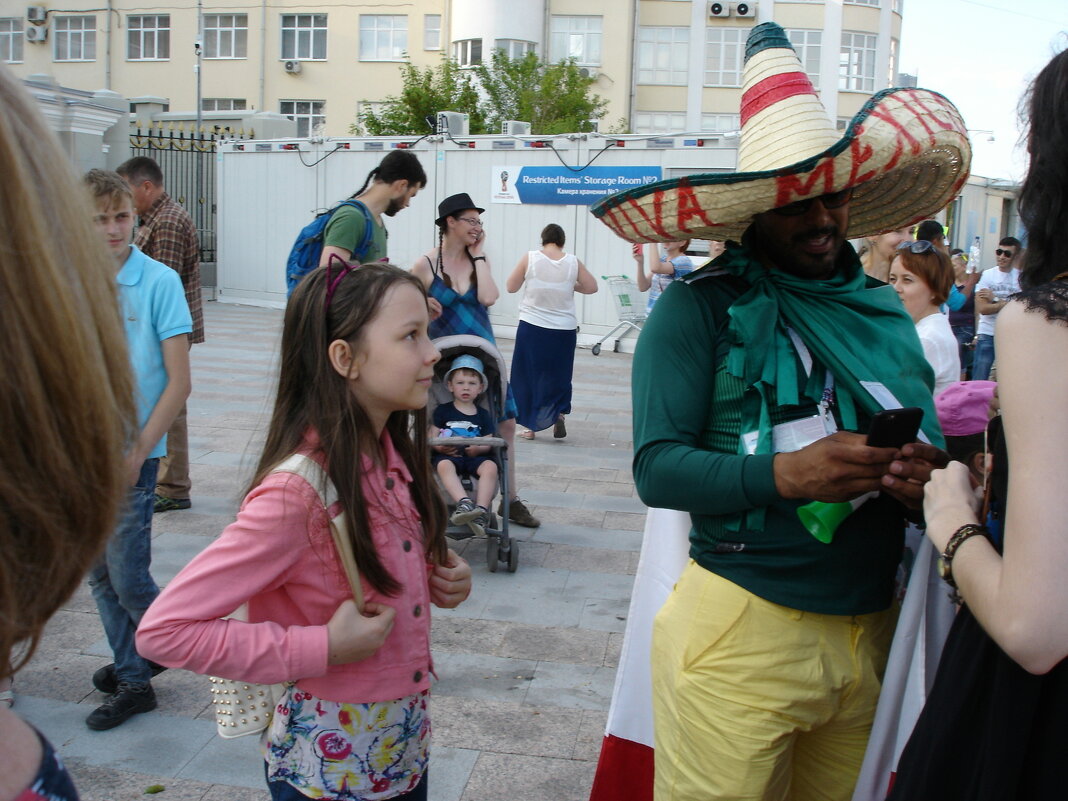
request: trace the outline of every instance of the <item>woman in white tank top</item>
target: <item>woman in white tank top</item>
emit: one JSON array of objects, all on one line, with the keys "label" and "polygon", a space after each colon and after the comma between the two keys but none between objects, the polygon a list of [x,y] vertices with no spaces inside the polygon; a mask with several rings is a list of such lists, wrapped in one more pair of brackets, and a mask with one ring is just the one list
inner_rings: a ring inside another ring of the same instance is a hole
[{"label": "woman in white tank top", "polygon": [[598,289],[596,280],[575,256],[564,251],[565,235],[560,225],[550,224],[541,232],[542,248],[524,254],[506,282],[506,289],[511,294],[523,289],[519,305],[519,321],[511,370],[511,382],[519,411],[518,422],[527,428],[519,436],[533,440],[534,432],[552,427],[556,438],[567,436],[563,417],[571,411],[571,384],[577,333],[574,293],[593,294]]}]

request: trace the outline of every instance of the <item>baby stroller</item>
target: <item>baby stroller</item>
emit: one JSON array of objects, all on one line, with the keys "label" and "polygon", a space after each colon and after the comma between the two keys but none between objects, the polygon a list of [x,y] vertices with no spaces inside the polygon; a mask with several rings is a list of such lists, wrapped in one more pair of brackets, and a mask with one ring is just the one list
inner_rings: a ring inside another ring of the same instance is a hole
[{"label": "baby stroller", "polygon": [[[504,360],[494,344],[485,339],[471,335],[452,335],[433,340],[442,357],[435,366],[435,375],[429,398],[428,419],[432,419],[434,410],[439,404],[453,401],[444,379],[452,363],[459,355],[467,354],[482,360],[488,385],[477,401],[479,406],[488,410],[495,421],[502,416],[506,401],[507,372]],[[502,498],[502,514],[499,519],[491,513],[489,523],[485,529],[487,537],[487,564],[490,572],[496,572],[502,562],[506,564],[508,572],[514,573],[518,566],[518,546],[508,535],[510,497],[507,468],[508,455],[506,441],[496,436],[465,437],[461,440],[465,446],[489,445],[491,449],[490,456],[497,465],[499,488]],[[474,536],[468,526],[455,526],[450,524],[446,531],[446,535],[457,540]],[[457,445],[457,438],[434,437],[429,440],[430,445]],[[472,498],[475,494],[474,477],[462,475],[461,482]],[[443,492],[451,514],[455,507],[454,501]]]}]

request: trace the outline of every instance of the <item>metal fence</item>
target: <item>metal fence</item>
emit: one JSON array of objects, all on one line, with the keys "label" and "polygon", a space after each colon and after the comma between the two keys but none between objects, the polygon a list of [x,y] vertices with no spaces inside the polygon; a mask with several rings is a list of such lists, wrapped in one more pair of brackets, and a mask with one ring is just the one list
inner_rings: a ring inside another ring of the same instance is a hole
[{"label": "metal fence", "polygon": [[201,262],[213,264],[216,260],[216,204],[215,155],[217,142],[252,138],[255,132],[216,127],[196,129],[195,123],[172,122],[168,123],[137,123],[130,135],[131,155],[151,157],[160,165],[168,194],[185,208],[192,218],[198,231],[201,250]]}]

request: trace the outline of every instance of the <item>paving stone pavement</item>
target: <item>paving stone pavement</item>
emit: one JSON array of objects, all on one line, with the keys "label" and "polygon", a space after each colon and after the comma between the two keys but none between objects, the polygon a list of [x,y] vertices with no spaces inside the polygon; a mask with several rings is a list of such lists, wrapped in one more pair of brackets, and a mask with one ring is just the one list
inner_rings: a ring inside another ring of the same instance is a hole
[{"label": "paving stone pavement", "polygon": [[[472,562],[475,583],[470,599],[455,610],[434,610],[432,645],[439,678],[432,691],[433,738],[430,801],[584,801],[588,798],[611,695],[646,512],[635,493],[631,473],[630,355],[579,350],[575,361],[573,414],[567,418],[567,439],[554,440],[549,430],[517,444],[519,492],[543,521],[539,529],[510,528],[521,547],[518,573],[487,572],[484,539],[453,543]],[[206,679],[185,671],[169,670],[154,681],[160,707],[108,732],[88,731],[83,718],[105,698],[91,687],[90,675],[111,658],[88,586],[83,586],[52,621],[34,660],[15,677],[16,710],[50,737],[71,770],[84,801],[140,800],[149,786],[162,784],[161,801],[266,801],[262,764],[254,737],[227,741],[215,737]],[[205,306],[208,342],[192,349],[194,389],[189,404],[193,509],[156,515],[153,533],[153,574],[162,586],[233,519],[260,448],[271,406],[282,315],[281,311],[208,302]],[[500,340],[501,349],[510,360],[512,341]]]}]

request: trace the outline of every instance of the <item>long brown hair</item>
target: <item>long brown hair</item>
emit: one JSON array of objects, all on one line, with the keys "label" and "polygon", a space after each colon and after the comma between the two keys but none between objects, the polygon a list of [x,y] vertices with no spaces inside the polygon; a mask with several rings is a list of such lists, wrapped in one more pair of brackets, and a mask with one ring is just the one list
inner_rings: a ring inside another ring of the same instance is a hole
[{"label": "long brown hair", "polygon": [[5,244],[0,250],[0,305],[5,323],[0,327],[0,429],[3,433],[0,483],[0,677],[11,675],[31,659],[46,621],[73,592],[112,531],[126,489],[125,448],[131,442],[136,423],[129,364],[115,285],[116,266],[92,222],[94,207],[32,99],[5,67],[0,66],[0,172],[5,178],[0,197],[0,226]]},{"label": "long brown hair", "polygon": [[[361,573],[377,591],[394,596],[401,586],[386,570],[374,547],[361,484],[361,456],[370,455],[380,462],[379,443],[369,418],[352,393],[346,379],[334,370],[328,358],[329,343],[340,339],[357,348],[366,326],[376,318],[382,300],[395,285],[410,284],[426,297],[422,283],[406,271],[383,263],[368,263],[353,270],[338,282],[326,310],[327,268],[321,267],[308,274],[294,291],[285,312],[277,397],[263,452],[249,489],[256,487],[273,468],[299,448],[307,431],[317,432],[327,472],[347,516],[356,559]],[[429,561],[444,563],[446,555],[445,510],[430,471],[426,410],[392,412],[385,428],[412,475],[411,496],[423,522],[425,551]]]}]

